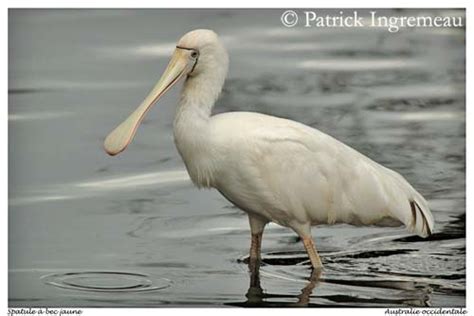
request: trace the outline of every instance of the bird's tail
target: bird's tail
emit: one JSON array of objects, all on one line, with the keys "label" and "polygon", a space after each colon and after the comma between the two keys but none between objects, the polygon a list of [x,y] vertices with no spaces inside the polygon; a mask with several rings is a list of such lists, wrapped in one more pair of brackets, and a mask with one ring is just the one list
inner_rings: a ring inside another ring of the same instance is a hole
[{"label": "bird's tail", "polygon": [[433,216],[430,210],[426,201],[417,191],[413,199],[409,201],[411,209],[411,221],[409,225],[407,225],[409,230],[414,233],[424,238],[428,237],[432,234],[434,227],[434,221]]}]

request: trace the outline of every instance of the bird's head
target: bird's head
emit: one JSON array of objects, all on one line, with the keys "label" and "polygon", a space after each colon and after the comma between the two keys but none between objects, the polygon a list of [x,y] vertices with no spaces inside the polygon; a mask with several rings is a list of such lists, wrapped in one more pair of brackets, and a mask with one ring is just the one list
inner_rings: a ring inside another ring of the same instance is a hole
[{"label": "bird's head", "polygon": [[175,84],[183,77],[208,79],[213,76],[221,79],[226,75],[228,64],[228,56],[226,51],[215,32],[211,30],[199,29],[187,33],[179,40],[169,63],[166,69],[158,82],[149,94],[134,112],[109,134],[104,141],[104,148],[107,153],[111,155],[115,155],[123,151],[132,140],[140,123],[143,119],[147,111]]},{"label": "bird's head", "polygon": [[191,58],[195,58],[194,64],[191,71],[187,72],[189,76],[194,77],[201,74],[214,73],[217,68],[227,71],[228,59],[228,55],[217,34],[213,30],[199,29],[186,33],[178,42],[176,48],[178,50],[189,50]]}]

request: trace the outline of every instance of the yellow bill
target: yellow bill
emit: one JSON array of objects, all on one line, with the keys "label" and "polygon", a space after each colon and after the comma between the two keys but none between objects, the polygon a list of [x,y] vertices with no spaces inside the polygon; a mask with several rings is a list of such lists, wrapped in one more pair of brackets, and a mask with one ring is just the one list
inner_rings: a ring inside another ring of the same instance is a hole
[{"label": "yellow bill", "polygon": [[108,135],[104,142],[104,150],[110,155],[116,155],[124,150],[131,142],[136,132],[139,125],[148,111],[158,100],[164,94],[184,75],[190,71],[194,65],[195,59],[191,57],[192,50],[177,48],[176,49],[164,73],[156,85],[149,94],[133,113],[127,118]]}]

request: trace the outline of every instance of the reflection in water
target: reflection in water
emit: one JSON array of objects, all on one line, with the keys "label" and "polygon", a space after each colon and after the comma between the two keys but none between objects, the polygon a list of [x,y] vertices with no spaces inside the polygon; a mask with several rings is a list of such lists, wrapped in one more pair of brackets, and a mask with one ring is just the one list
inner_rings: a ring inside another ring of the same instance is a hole
[{"label": "reflection in water", "polygon": [[62,117],[73,115],[72,114],[71,112],[53,112],[49,113],[45,112],[41,113],[37,113],[29,112],[30,113],[22,114],[21,113],[15,114],[11,114],[8,118],[10,122],[23,121],[48,120],[51,119],[63,118]]},{"label": "reflection in water", "polygon": [[[253,267],[249,267],[250,271],[250,285],[246,294],[246,302],[230,303],[226,305],[245,307],[304,307],[309,306],[310,301],[310,297],[314,289],[317,285],[319,283],[322,271],[320,270],[311,269],[310,275],[306,285],[302,289],[300,294],[296,295],[285,295],[271,294],[263,290],[260,283],[260,265],[258,264]],[[290,301],[294,300],[294,302]]]},{"label": "reflection in water", "polygon": [[155,59],[159,57],[167,57],[171,55],[175,47],[176,43],[174,42],[169,42],[167,43],[152,44],[146,45],[142,45],[135,47],[107,47],[99,49],[98,52],[103,54],[108,58],[117,58],[121,59],[136,58],[151,58]]},{"label": "reflection in water", "polygon": [[[326,271],[315,270],[310,268],[305,270],[306,274],[305,283],[299,294],[294,295],[288,294],[271,294],[278,288],[262,288],[260,277],[260,265],[253,269],[250,266],[250,285],[246,295],[247,300],[243,302],[235,302],[228,305],[246,307],[305,307],[330,306],[334,304],[340,304],[344,306],[412,306],[427,307],[431,306],[430,299],[431,290],[428,286],[424,286],[414,281],[408,280],[386,281],[364,280],[357,279],[353,280],[335,279],[324,277]],[[401,293],[393,297],[380,295],[361,297],[360,292],[361,288],[375,288],[370,293],[382,290],[392,289]],[[322,293],[314,292],[314,289],[318,286],[346,288],[346,291],[335,290],[336,294],[327,294],[325,288]],[[343,294],[345,291],[354,294]],[[299,282],[296,284],[303,284],[303,282]]]},{"label": "reflection in water", "polygon": [[[321,252],[325,267],[321,274],[309,271],[310,266],[304,250],[292,252],[271,252],[263,253],[262,266],[250,267],[250,286],[246,296],[248,301],[233,303],[230,305],[251,307],[292,306],[332,306],[336,304],[344,306],[410,306],[427,307],[432,306],[432,299],[438,295],[465,295],[465,266],[463,255],[465,251],[465,214],[455,217],[439,231],[425,239],[415,236],[401,236],[397,234],[382,233],[371,238],[367,236],[360,240],[353,240],[351,248],[340,251]],[[287,285],[291,284],[293,288],[305,284],[299,295],[275,294],[281,286],[277,279]],[[245,264],[250,264],[247,256],[239,261]],[[262,274],[267,286],[261,284]],[[435,242],[437,246],[424,246]],[[446,245],[450,249],[441,251]],[[313,291],[316,286],[320,290]]]},{"label": "reflection in water", "polygon": [[390,59],[376,59],[372,58],[367,60],[355,59],[335,59],[313,60],[301,62],[298,66],[304,69],[331,71],[341,71],[345,72],[350,71],[385,70],[390,69],[411,68],[423,66],[421,62],[417,60],[403,59],[398,58]]},{"label": "reflection in water", "polygon": [[110,179],[95,181],[78,183],[77,186],[81,188],[92,188],[96,190],[114,190],[128,188],[138,186],[142,186],[157,185],[167,183],[180,182],[189,181],[189,176],[185,170],[178,170],[174,171],[166,171],[151,173],[140,175],[134,175]]},{"label": "reflection in water", "polygon": [[[409,306],[427,307],[431,306],[429,293],[432,293],[428,288],[422,287],[411,281],[377,281],[347,280],[333,280],[322,277],[324,272],[320,270],[308,269],[308,276],[299,294],[272,294],[276,289],[265,289],[261,287],[260,270],[260,266],[257,265],[255,269],[250,268],[250,284],[247,292],[245,296],[247,300],[242,302],[231,302],[226,305],[245,307],[326,307],[335,304],[340,304],[344,306]],[[316,288],[322,284],[333,285],[341,285],[347,287],[359,288],[363,287],[379,289],[387,289],[402,290],[405,294],[412,293],[406,297],[387,297],[383,298],[375,297],[360,297],[359,294],[334,294],[330,295],[318,293]]]},{"label": "reflection in water", "polygon": [[[22,205],[31,204],[48,201],[60,200],[81,199],[88,198],[100,195],[110,194],[116,191],[128,190],[131,188],[156,186],[189,183],[190,181],[188,174],[185,170],[170,170],[168,171],[154,172],[142,174],[136,174],[111,178],[107,178],[99,180],[85,181],[74,183],[67,183],[59,185],[52,185],[48,187],[43,187],[41,193],[34,192],[30,195],[19,197],[14,197],[9,199],[9,205]],[[152,199],[136,199],[135,202],[148,201]]]}]

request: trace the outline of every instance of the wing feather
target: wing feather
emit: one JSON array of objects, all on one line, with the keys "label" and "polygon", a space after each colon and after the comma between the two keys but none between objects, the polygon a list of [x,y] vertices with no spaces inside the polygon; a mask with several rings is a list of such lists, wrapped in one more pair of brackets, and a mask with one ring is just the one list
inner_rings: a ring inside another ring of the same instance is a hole
[{"label": "wing feather", "polygon": [[[310,220],[314,223],[335,223],[339,222],[367,225],[381,223],[387,224],[389,219],[402,223],[411,231],[423,237],[430,235],[433,230],[434,221],[426,201],[401,175],[379,164],[350,147],[330,136],[317,130],[297,122],[256,113],[238,112],[231,115],[221,113],[216,121],[220,127],[215,130],[224,135],[221,142],[232,143],[225,149],[239,159],[232,164],[233,169],[227,172],[226,176],[233,177],[232,173],[247,182],[241,186],[252,188],[241,201],[256,208],[262,196],[268,197],[264,207],[269,208],[273,204],[279,212],[287,212],[279,217],[294,216],[300,222]],[[240,124],[240,131],[236,134],[234,121]],[[256,203],[251,203],[252,197]]]}]

